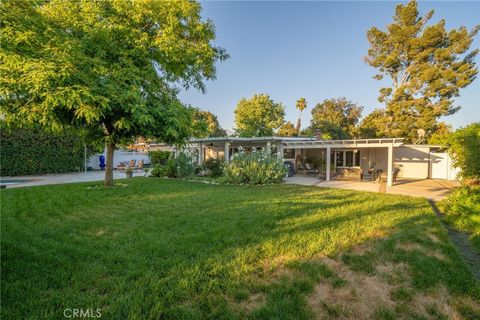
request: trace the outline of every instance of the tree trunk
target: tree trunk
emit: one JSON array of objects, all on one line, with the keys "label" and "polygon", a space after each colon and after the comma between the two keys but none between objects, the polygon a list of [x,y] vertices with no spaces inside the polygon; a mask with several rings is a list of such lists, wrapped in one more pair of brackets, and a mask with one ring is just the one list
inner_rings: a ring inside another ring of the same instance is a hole
[{"label": "tree trunk", "polygon": [[106,168],[105,173],[104,186],[113,186],[113,163],[115,147],[115,143],[107,143],[106,148]]}]

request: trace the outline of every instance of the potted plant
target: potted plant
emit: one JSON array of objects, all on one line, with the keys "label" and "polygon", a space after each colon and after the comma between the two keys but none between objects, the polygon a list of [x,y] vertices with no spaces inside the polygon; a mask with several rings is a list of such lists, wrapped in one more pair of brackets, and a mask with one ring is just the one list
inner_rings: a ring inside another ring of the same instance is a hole
[{"label": "potted plant", "polygon": [[132,168],[128,168],[126,169],[125,170],[126,178],[132,178],[133,174],[133,170]]}]

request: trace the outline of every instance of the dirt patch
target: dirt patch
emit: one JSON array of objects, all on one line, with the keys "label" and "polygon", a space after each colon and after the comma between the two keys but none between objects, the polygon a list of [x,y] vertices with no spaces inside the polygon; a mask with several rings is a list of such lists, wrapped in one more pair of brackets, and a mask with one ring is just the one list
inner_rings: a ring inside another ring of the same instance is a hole
[{"label": "dirt patch", "polygon": [[325,264],[337,273],[337,275],[349,282],[344,286],[335,289],[330,283],[320,283],[315,286],[314,291],[307,299],[309,304],[319,319],[333,315],[340,318],[365,319],[370,318],[378,307],[385,306],[393,306],[394,304],[390,297],[390,291],[393,288],[377,275],[369,275],[351,271],[347,266],[340,262],[329,258],[324,258],[320,261]]},{"label": "dirt patch", "polygon": [[259,308],[263,305],[265,304],[265,297],[263,293],[256,293],[252,295],[247,299],[239,303],[238,305],[240,308],[248,313]]},{"label": "dirt patch", "polygon": [[450,296],[447,291],[445,287],[441,286],[434,291],[429,293],[420,293],[415,295],[411,303],[411,306],[414,312],[425,315],[429,313],[429,309],[434,308],[449,319],[462,319],[461,315],[451,306],[450,300]]},{"label": "dirt patch", "polygon": [[[347,281],[346,285],[339,287],[334,287],[331,283],[325,282],[318,283],[315,287],[313,293],[307,297],[307,302],[314,312],[317,319],[333,318],[338,319],[371,319],[379,308],[394,310],[399,303],[406,303],[406,308],[411,312],[430,318],[438,316],[444,316],[449,319],[463,319],[454,306],[461,303],[468,306],[474,310],[478,310],[478,305],[469,298],[452,297],[446,288],[441,286],[431,291],[414,293],[408,284],[410,279],[407,265],[402,263],[397,264],[387,263],[376,266],[376,271],[374,275],[353,271],[342,262],[328,258],[323,258],[319,260],[341,277]],[[405,290],[411,294],[411,298],[396,298],[394,293],[400,290]],[[387,281],[388,278],[393,278],[401,275],[401,281]]]},{"label": "dirt patch", "polygon": [[395,246],[398,248],[407,251],[412,251],[416,250],[419,251],[428,256],[437,258],[438,259],[444,261],[448,260],[446,256],[437,250],[426,248],[417,243],[409,242],[405,242]]}]

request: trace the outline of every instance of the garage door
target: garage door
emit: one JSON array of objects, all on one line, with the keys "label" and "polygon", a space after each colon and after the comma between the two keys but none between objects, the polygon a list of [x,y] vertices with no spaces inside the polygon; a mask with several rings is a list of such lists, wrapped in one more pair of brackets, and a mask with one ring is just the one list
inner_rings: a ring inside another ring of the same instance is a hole
[{"label": "garage door", "polygon": [[430,155],[431,167],[431,178],[438,179],[448,179],[449,167],[448,154],[446,153],[433,153],[433,151]]}]

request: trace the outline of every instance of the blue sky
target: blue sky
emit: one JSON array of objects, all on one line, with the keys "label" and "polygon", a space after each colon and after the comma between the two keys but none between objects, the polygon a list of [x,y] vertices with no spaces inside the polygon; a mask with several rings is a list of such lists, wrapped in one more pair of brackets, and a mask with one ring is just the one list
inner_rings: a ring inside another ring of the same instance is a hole
[{"label": "blue sky", "polygon": [[[207,92],[203,94],[193,89],[181,92],[180,98],[184,102],[212,112],[217,115],[222,126],[229,129],[234,127],[234,109],[239,99],[258,93],[268,93],[274,101],[282,102],[286,108],[286,119],[295,122],[298,117],[294,102],[300,97],[306,97],[309,106],[303,117],[303,127],[309,124],[311,107],[327,98],[344,96],[364,107],[364,115],[381,105],[377,100],[379,88],[390,83],[386,80],[378,81],[372,78],[376,70],[362,61],[368,50],[367,31],[372,25],[384,29],[391,21],[397,1],[369,2],[321,2],[224,2],[202,2],[203,16],[214,20],[217,36],[216,45],[226,48],[231,58],[217,65],[217,80],[207,82]],[[429,1],[418,3],[421,14],[435,8],[432,24],[444,18],[448,29],[466,26],[469,30],[475,25],[480,23],[480,1],[460,2]],[[476,79],[470,86],[462,90],[454,103],[463,107],[454,115],[441,119],[457,128],[480,119],[480,79]],[[476,36],[471,48],[480,48],[480,35]],[[478,55],[476,61],[480,63]]]}]

